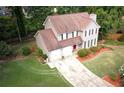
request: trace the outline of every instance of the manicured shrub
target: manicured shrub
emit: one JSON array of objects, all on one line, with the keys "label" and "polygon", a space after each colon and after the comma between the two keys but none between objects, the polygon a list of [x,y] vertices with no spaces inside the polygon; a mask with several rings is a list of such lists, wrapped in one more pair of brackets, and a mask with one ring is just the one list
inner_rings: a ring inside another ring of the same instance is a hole
[{"label": "manicured shrub", "polygon": [[43,56],[43,50],[39,48],[38,47],[37,52],[39,56]]},{"label": "manicured shrub", "polygon": [[24,56],[28,56],[31,52],[30,48],[28,47],[23,47],[22,49],[22,53]]},{"label": "manicured shrub", "polygon": [[109,73],[110,76],[112,80],[115,80],[116,78],[116,74],[114,73]]},{"label": "manicured shrub", "polygon": [[80,49],[80,51],[79,49],[77,53],[79,57],[83,57],[88,55],[90,52],[89,50],[85,49]]},{"label": "manicured shrub", "polygon": [[42,56],[44,59],[45,61],[48,57],[47,54],[43,54]]},{"label": "manicured shrub", "polygon": [[5,43],[7,42],[1,41],[0,42],[0,57],[5,57],[13,54],[12,48],[9,48],[11,47],[7,44]]},{"label": "manicured shrub", "polygon": [[91,47],[90,50],[95,53],[100,49],[97,47]]}]

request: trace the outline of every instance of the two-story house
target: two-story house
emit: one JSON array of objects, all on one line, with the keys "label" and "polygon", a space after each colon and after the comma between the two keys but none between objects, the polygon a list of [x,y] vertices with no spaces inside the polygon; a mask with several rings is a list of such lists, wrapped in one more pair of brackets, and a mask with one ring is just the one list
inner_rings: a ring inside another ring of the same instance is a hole
[{"label": "two-story house", "polygon": [[43,53],[44,52],[48,55],[48,59],[51,61],[58,59],[60,59],[67,56],[72,55],[72,53],[75,49],[82,48],[89,48],[95,46],[97,46],[98,34],[100,26],[97,24],[96,19],[96,14],[89,14],[85,12],[81,13],[76,13],[70,14],[58,15],[48,16],[43,24],[45,28],[44,30],[39,30],[35,35],[37,46],[42,49],[43,49]]}]

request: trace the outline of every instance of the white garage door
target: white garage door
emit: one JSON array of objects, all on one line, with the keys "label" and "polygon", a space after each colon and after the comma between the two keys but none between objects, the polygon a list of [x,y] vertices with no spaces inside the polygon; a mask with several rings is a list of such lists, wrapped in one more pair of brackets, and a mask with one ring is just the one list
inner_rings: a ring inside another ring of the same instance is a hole
[{"label": "white garage door", "polygon": [[71,55],[72,55],[73,48],[74,47],[71,46],[63,48],[62,54],[64,55],[62,56],[66,56],[64,57]]},{"label": "white garage door", "polygon": [[59,48],[58,50],[51,51],[49,55],[50,61],[53,61],[57,59],[61,59],[62,57],[62,52]]}]

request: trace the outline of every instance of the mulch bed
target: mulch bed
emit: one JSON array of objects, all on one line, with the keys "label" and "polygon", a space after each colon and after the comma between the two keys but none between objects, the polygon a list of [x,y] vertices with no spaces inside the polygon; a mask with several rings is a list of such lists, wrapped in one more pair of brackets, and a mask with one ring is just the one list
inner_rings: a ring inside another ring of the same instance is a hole
[{"label": "mulch bed", "polygon": [[91,59],[95,57],[101,53],[105,51],[109,51],[111,49],[107,48],[102,48],[95,53],[88,54],[87,56],[83,57],[78,57],[80,56],[76,57],[80,62],[81,62]]},{"label": "mulch bed", "polygon": [[116,74],[116,79],[114,80],[113,81],[109,75],[105,75],[102,79],[103,79],[110,83],[116,87],[120,87],[121,85],[120,81],[121,79],[119,74]]}]

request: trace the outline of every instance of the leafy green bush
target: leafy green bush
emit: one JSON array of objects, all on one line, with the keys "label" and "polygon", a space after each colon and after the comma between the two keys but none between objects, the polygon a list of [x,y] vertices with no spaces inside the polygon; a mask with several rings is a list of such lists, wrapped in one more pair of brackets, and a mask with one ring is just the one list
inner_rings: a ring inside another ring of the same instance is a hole
[{"label": "leafy green bush", "polygon": [[48,57],[47,54],[43,54],[42,56],[44,59],[45,61]]},{"label": "leafy green bush", "polygon": [[118,40],[122,42],[124,42],[124,33]]},{"label": "leafy green bush", "polygon": [[80,51],[79,49],[77,53],[79,57],[83,57],[88,55],[90,52],[89,50],[85,49],[80,49]]},{"label": "leafy green bush", "polygon": [[97,47],[91,47],[90,50],[95,53],[100,49]]},{"label": "leafy green bush", "polygon": [[31,52],[30,48],[26,47],[23,47],[22,50],[22,54],[25,56],[29,56],[27,55],[31,54]]},{"label": "leafy green bush", "polygon": [[1,41],[0,42],[0,57],[5,57],[13,54],[13,52],[9,45],[7,44],[5,43],[7,42]]},{"label": "leafy green bush", "polygon": [[43,56],[43,50],[39,48],[38,47],[37,52],[39,56]]},{"label": "leafy green bush", "polygon": [[116,74],[114,73],[109,73],[110,76],[112,80],[115,80],[116,78]]}]

